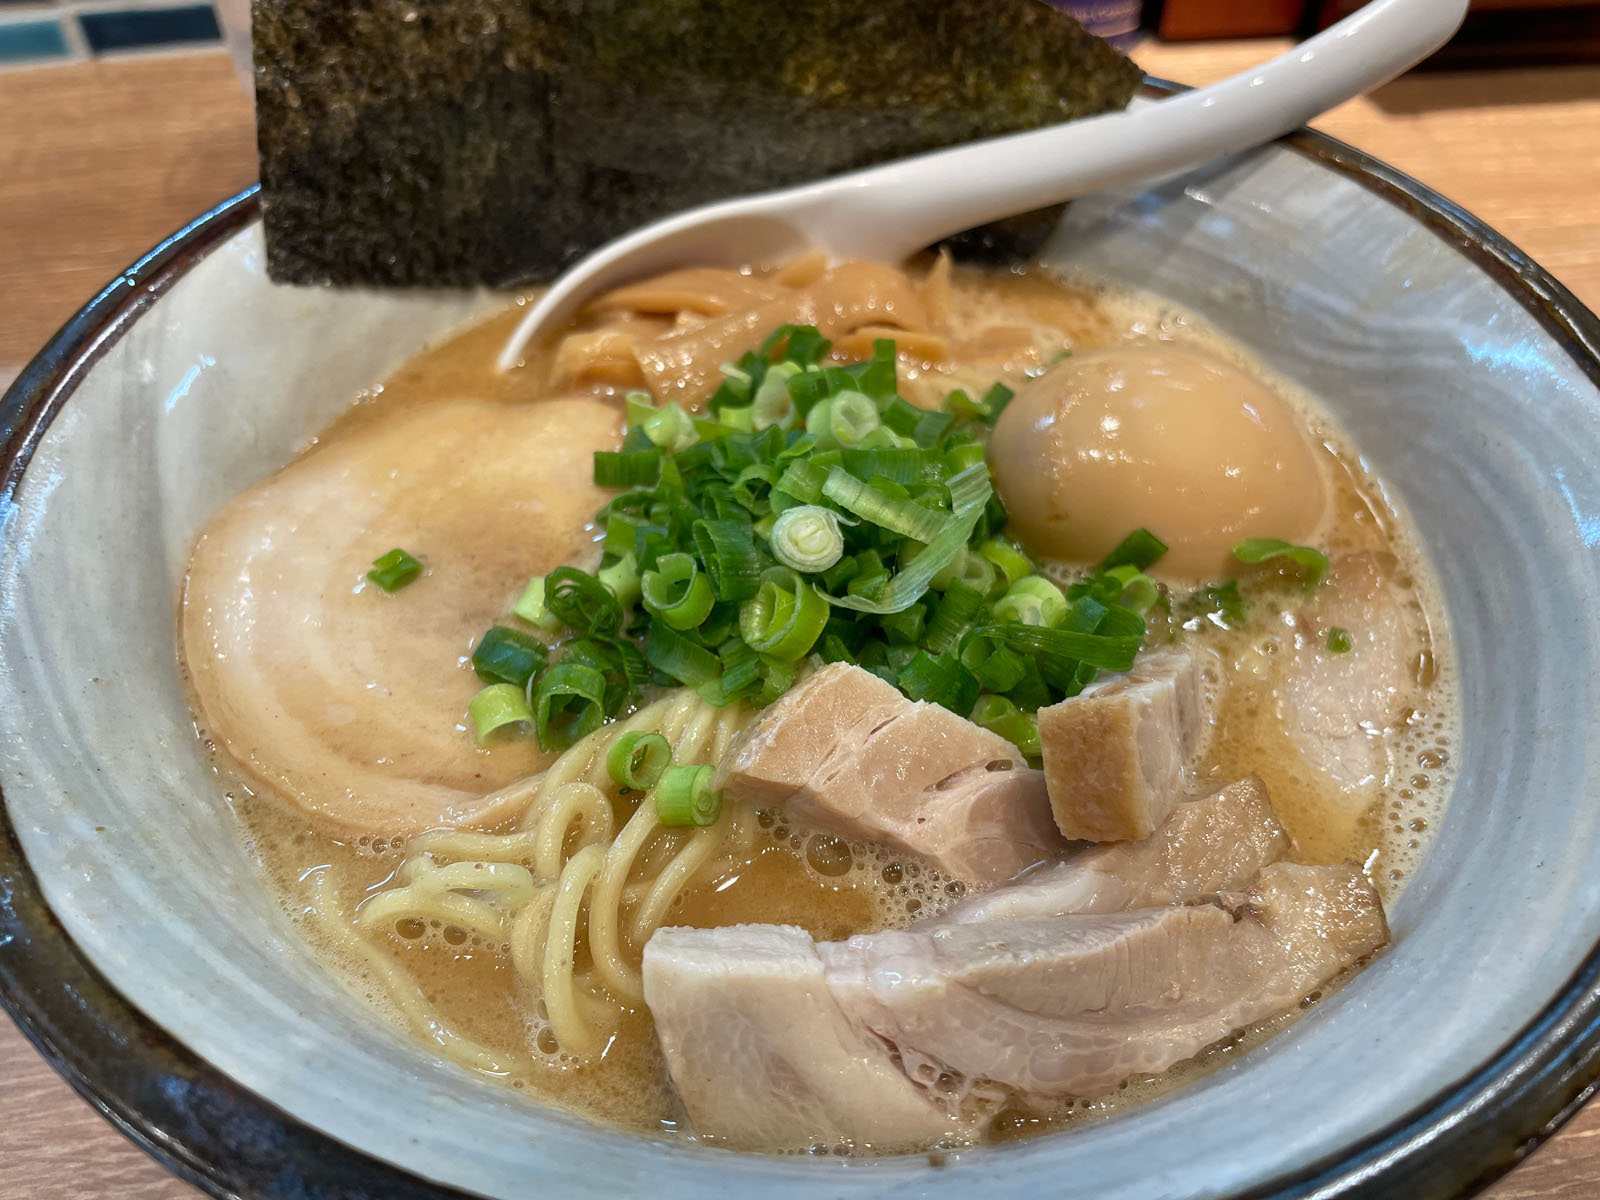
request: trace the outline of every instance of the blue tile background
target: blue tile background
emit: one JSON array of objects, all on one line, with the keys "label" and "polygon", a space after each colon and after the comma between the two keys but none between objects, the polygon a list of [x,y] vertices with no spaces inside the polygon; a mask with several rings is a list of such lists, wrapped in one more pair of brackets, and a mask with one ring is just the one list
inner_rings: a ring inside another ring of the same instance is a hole
[{"label": "blue tile background", "polygon": [[153,4],[134,0],[116,4],[115,0],[0,0],[0,66],[15,66],[80,58],[84,55],[117,54],[223,44],[221,24],[210,2],[155,0]]},{"label": "blue tile background", "polygon": [[220,42],[221,34],[216,16],[209,3],[179,8],[142,10],[132,9],[78,13],[78,19],[92,53],[99,53],[194,43]]},{"label": "blue tile background", "polygon": [[24,62],[58,60],[70,57],[71,50],[59,20],[55,18],[42,18],[36,17],[0,23],[0,64],[11,64]]}]

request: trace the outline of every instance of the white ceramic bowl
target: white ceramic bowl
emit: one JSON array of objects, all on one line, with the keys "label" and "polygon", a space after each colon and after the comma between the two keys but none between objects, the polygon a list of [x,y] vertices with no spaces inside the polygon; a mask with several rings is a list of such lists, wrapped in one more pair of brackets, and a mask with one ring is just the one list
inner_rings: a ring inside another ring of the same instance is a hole
[{"label": "white ceramic bowl", "polygon": [[0,840],[0,998],[59,1067],[144,1145],[219,1195],[368,1196],[594,1194],[1079,1195],[1108,1200],[1362,1194],[1455,1195],[1499,1171],[1593,1079],[1600,1036],[1600,751],[1595,704],[1600,629],[1600,324],[1536,266],[1447,202],[1336,142],[1304,134],[1158,188],[1075,202],[1046,257],[1162,294],[1203,316],[1324,399],[1415,519],[1437,565],[1456,635],[1465,711],[1455,797],[1433,850],[1393,913],[1394,948],[1283,1035],[1179,1093],[1115,1120],[1014,1146],[862,1163],[748,1156],[626,1135],[546,1108],[455,1069],[374,1017],[315,963],[257,879],[207,773],[176,668],[174,603],[195,531],[227,496],[279,466],[363,387],[491,301],[479,295],[368,295],[268,285],[253,194],[238,197],[159,247],[67,327],[8,394],[0,583],[0,762],[6,837]]}]

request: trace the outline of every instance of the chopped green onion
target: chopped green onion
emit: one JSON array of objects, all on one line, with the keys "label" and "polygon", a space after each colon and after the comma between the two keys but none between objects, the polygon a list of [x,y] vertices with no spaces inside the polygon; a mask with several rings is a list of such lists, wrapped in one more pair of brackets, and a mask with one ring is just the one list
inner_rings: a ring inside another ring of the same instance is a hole
[{"label": "chopped green onion", "polygon": [[545,599],[545,576],[534,576],[529,582],[522,595],[513,608],[513,614],[546,632],[554,632],[560,629],[561,622],[548,609]]},{"label": "chopped green onion", "polygon": [[1329,569],[1329,561],[1326,555],[1313,547],[1293,544],[1281,539],[1269,538],[1250,538],[1237,543],[1233,549],[1233,555],[1243,563],[1256,564],[1277,557],[1285,557],[1306,571],[1305,587],[1307,591],[1314,590],[1325,578]]},{"label": "chopped green onion", "polygon": [[610,590],[622,606],[629,606],[641,599],[640,577],[634,553],[630,550],[614,563],[599,570],[596,574],[598,581]]},{"label": "chopped green onion", "polygon": [[729,699],[739,697],[760,680],[762,661],[758,653],[740,638],[732,636],[722,647],[720,654],[722,665],[722,686]]},{"label": "chopped green onion", "polygon": [[1007,739],[1026,757],[1035,758],[1041,756],[1042,752],[1036,716],[1022,712],[1012,700],[998,695],[986,694],[980,696],[972,710],[970,719],[975,723]]},{"label": "chopped green onion", "polygon": [[786,430],[794,428],[798,418],[796,406],[789,392],[789,381],[803,370],[798,363],[786,361],[772,364],[756,391],[751,408],[752,426],[756,432],[773,426]]},{"label": "chopped green onion", "polygon": [[1159,599],[1159,587],[1153,579],[1129,563],[1109,570],[1103,573],[1118,586],[1116,598],[1120,605],[1142,615],[1150,609]]},{"label": "chopped green onion", "polygon": [[967,641],[961,651],[962,664],[977,678],[984,688],[996,693],[1009,693],[1027,678],[1029,663],[1019,654],[1005,645],[997,645],[988,639],[975,637]]},{"label": "chopped green onion", "polygon": [[813,406],[806,418],[806,431],[817,438],[817,445],[825,449],[857,446],[873,431],[879,428],[881,421],[876,404],[871,397],[860,391],[845,390]]},{"label": "chopped green onion", "polygon": [[883,425],[899,435],[912,436],[926,411],[896,395],[882,411],[881,416]]},{"label": "chopped green onion", "polygon": [[625,413],[626,423],[629,428],[641,424],[657,411],[653,396],[650,392],[643,390],[632,390],[625,394]]},{"label": "chopped green onion", "polygon": [[1031,558],[1009,539],[993,538],[978,546],[978,554],[996,566],[1004,575],[1008,586],[1034,573],[1035,567]]},{"label": "chopped green onion", "polygon": [[933,611],[933,615],[927,626],[924,642],[930,650],[937,654],[953,649],[976,618],[983,605],[984,593],[960,580],[954,580],[946,587]]},{"label": "chopped green onion", "polygon": [[654,800],[657,815],[662,824],[671,827],[708,827],[714,824],[720,814],[723,800],[722,793],[710,787],[716,769],[710,765],[669,766],[662,775],[655,791]]},{"label": "chopped green onion", "polygon": [[1099,564],[1097,570],[1103,572],[1124,565],[1131,565],[1143,572],[1167,552],[1168,547],[1146,529],[1140,528],[1127,535]]},{"label": "chopped green onion", "polygon": [[996,382],[985,394],[981,400],[975,402],[964,390],[956,389],[948,394],[945,401],[946,410],[957,417],[993,425],[1014,396],[1014,392],[1003,384]]},{"label": "chopped green onion", "polygon": [[742,407],[730,408],[723,408],[718,411],[718,419],[721,424],[737,431],[749,432],[754,430],[753,411],[751,406],[747,405]]},{"label": "chopped green onion", "polygon": [[699,687],[719,679],[721,671],[718,655],[668,626],[664,624],[651,628],[644,652],[647,662],[659,671],[686,686]]},{"label": "chopped green onion", "polygon": [[920,416],[915,427],[911,432],[912,440],[920,447],[930,447],[936,444],[949,430],[956,420],[953,415],[939,411],[918,409]]},{"label": "chopped green onion", "polygon": [[646,572],[641,581],[642,598],[645,609],[673,629],[681,631],[698,627],[710,613],[715,601],[711,584],[692,555],[679,552],[660,556],[653,570]]},{"label": "chopped green onion", "polygon": [[724,386],[729,388],[742,399],[748,400],[750,390],[754,385],[754,381],[750,373],[739,365],[729,362],[725,362],[719,365],[719,370],[726,380]]},{"label": "chopped green onion", "polygon": [[657,732],[630,731],[616,739],[607,752],[606,769],[613,782],[621,787],[636,791],[646,791],[655,785],[671,763],[672,749],[667,739]]},{"label": "chopped green onion", "polygon": [[961,561],[959,570],[942,581],[936,578],[935,586],[941,590],[946,590],[955,583],[962,583],[986,596],[997,590],[1002,576],[994,564],[969,550]]},{"label": "chopped green onion", "polygon": [[926,622],[926,611],[922,605],[914,605],[898,613],[888,614],[882,618],[880,625],[889,643],[895,645],[919,646],[923,640]]},{"label": "chopped green onion", "polygon": [[822,593],[790,568],[772,568],[764,573],[756,595],[741,605],[739,619],[741,636],[753,649],[777,662],[794,662],[808,653],[820,635],[829,618],[829,605]]},{"label": "chopped green onion", "polygon": [[471,661],[478,676],[487,682],[504,682],[524,689],[532,677],[548,664],[548,647],[528,634],[503,626],[494,626],[484,634],[473,651]]},{"label": "chopped green onion", "polygon": [[768,537],[769,547],[778,562],[797,571],[808,573],[820,573],[832,567],[843,556],[844,538],[840,531],[838,514],[819,505],[808,504],[787,509],[778,516]]},{"label": "chopped green onion", "polygon": [[916,558],[871,597],[854,594],[857,581],[852,581],[849,595],[829,597],[831,603],[862,612],[885,614],[908,608],[925,594],[933,577],[953,560],[970,539],[992,493],[987,468],[980,463],[964,470],[946,481],[951,493],[953,510],[950,521]]},{"label": "chopped green onion", "polygon": [[994,603],[993,611],[997,620],[1047,627],[1058,625],[1066,618],[1068,607],[1066,597],[1055,584],[1040,575],[1030,575],[1013,583],[1002,598]]},{"label": "chopped green onion", "polygon": [[996,382],[989,388],[980,404],[983,420],[992,425],[997,422],[1015,395],[1014,391],[1002,383]]},{"label": "chopped green onion", "polygon": [[538,678],[533,688],[533,718],[540,747],[547,750],[564,749],[601,725],[606,717],[606,681],[600,670],[586,662],[577,661],[570,656],[553,665]]},{"label": "chopped green onion", "polygon": [[896,685],[910,698],[939,704],[963,716],[970,711],[979,693],[979,682],[961,664],[959,659],[953,652],[934,656],[921,649],[900,671]]},{"label": "chopped green onion", "polygon": [[748,525],[732,519],[703,519],[693,522],[692,533],[695,547],[707,571],[718,599],[724,601],[740,601],[754,595],[759,585],[761,565],[754,541],[753,531]]},{"label": "chopped green onion", "polygon": [[653,445],[669,453],[675,453],[687,448],[701,438],[693,418],[678,402],[669,402],[660,409],[654,409],[636,424]]},{"label": "chopped green onion", "polygon": [[622,604],[615,592],[594,576],[570,566],[561,566],[544,576],[544,603],[550,614],[575,631],[590,634],[610,634],[617,632],[622,620]]},{"label": "chopped green onion", "polygon": [[1350,652],[1354,646],[1349,631],[1342,627],[1334,626],[1327,631],[1326,646],[1330,652],[1340,654]]},{"label": "chopped green onion", "polygon": [[759,708],[773,702],[792,687],[798,671],[798,664],[763,661],[761,684],[754,697],[754,702]]},{"label": "chopped green onion", "polygon": [[468,712],[473,725],[477,742],[482,744],[492,732],[508,724],[533,721],[533,716],[522,688],[510,683],[500,682],[484,687],[469,701]]},{"label": "chopped green onion", "polygon": [[412,582],[421,575],[423,568],[422,563],[402,548],[395,548],[372,561],[372,567],[366,577],[386,592],[392,593]]},{"label": "chopped green onion", "polygon": [[876,476],[882,476],[902,485],[937,482],[943,478],[944,472],[939,456],[933,450],[911,447],[868,449],[858,447],[845,449],[839,452],[840,465],[854,477],[869,480]]},{"label": "chopped green onion", "polygon": [[779,359],[805,366],[816,365],[828,354],[832,347],[831,341],[824,337],[816,327],[811,325],[785,324],[777,329],[764,340],[760,352],[763,357],[770,359]]},{"label": "chopped green onion", "polygon": [[861,480],[841,467],[835,467],[829,473],[822,490],[824,496],[856,516],[872,524],[920,542],[929,542],[952,522],[952,513],[936,510],[911,500],[898,498],[883,488]]},{"label": "chopped green onion", "polygon": [[662,468],[662,454],[659,448],[630,451],[595,451],[594,456],[594,481],[597,486],[605,488],[629,488],[654,486],[660,479]]},{"label": "chopped green onion", "polygon": [[797,459],[789,464],[773,485],[773,491],[785,493],[806,504],[814,504],[822,497],[822,489],[829,472],[812,462]]},{"label": "chopped green onion", "polygon": [[1075,660],[1106,670],[1121,672],[1131,669],[1142,638],[1132,635],[1103,635],[1064,629],[1046,628],[1016,623],[994,626],[981,626],[974,632],[979,635],[993,637],[1014,649]]}]

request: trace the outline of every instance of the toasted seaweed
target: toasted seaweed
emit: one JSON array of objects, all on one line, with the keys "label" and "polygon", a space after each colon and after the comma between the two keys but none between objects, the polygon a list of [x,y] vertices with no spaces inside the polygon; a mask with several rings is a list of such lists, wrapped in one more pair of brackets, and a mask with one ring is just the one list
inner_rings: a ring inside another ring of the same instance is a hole
[{"label": "toasted seaweed", "polygon": [[588,250],[644,222],[710,200],[783,186],[958,142],[1030,128],[1124,106],[1141,76],[1128,60],[1041,0],[571,0],[254,0],[258,132],[270,274],[281,281],[416,285],[545,282]]}]

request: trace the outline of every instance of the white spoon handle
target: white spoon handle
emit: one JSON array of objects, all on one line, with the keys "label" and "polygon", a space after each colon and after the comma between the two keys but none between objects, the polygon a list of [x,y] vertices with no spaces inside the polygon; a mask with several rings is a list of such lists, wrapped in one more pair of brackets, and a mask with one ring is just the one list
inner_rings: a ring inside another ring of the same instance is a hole
[{"label": "white spoon handle", "polygon": [[1376,0],[1316,36],[1265,63],[1210,86],[1136,108],[933,153],[864,170],[821,186],[850,184],[804,224],[819,221],[831,231],[831,250],[892,259],[964,229],[1097,191],[1170,173],[1273,140],[1342,102],[1390,80],[1446,42],[1463,20],[1468,0]]}]

